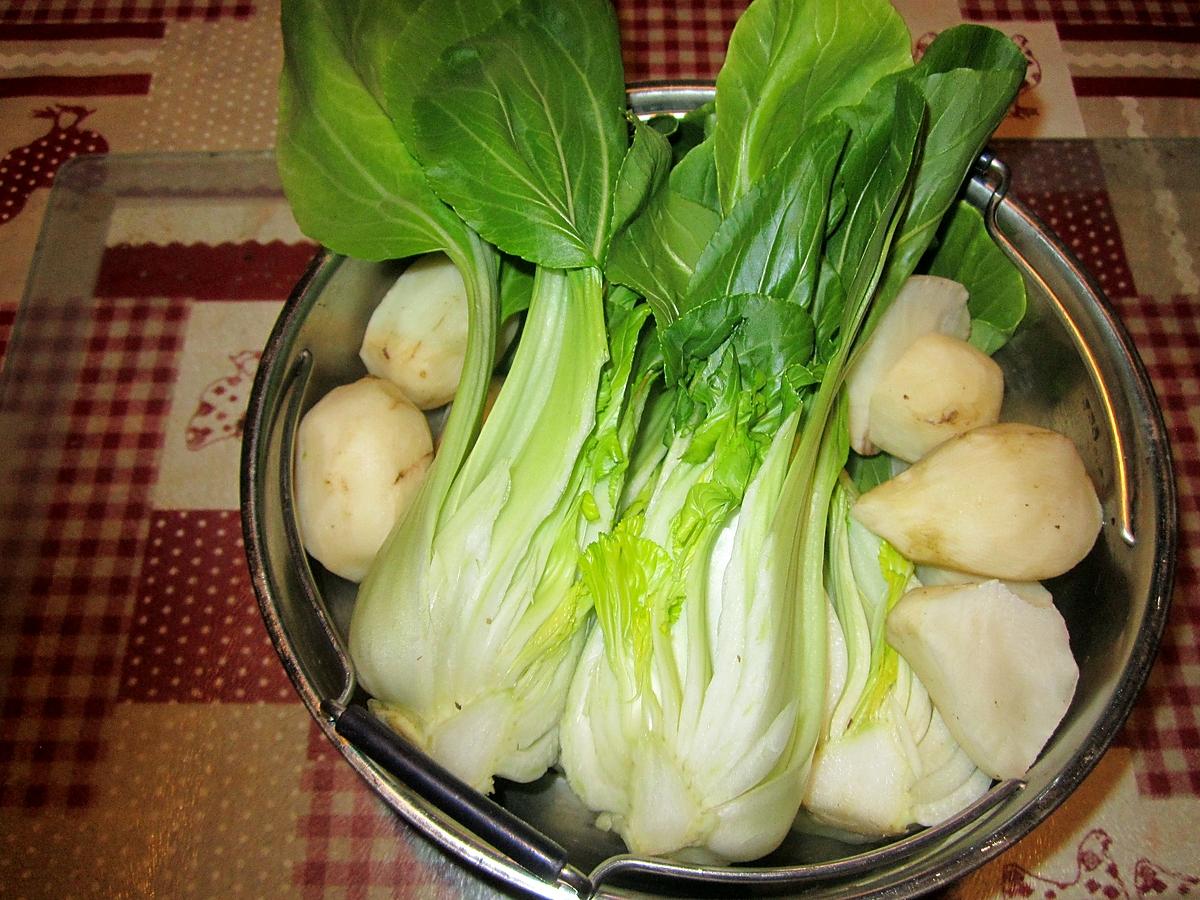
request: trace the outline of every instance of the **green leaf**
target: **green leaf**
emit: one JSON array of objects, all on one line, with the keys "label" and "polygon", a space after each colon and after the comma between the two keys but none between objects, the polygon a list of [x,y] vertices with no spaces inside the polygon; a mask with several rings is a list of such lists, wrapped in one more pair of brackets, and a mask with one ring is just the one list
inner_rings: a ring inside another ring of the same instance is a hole
[{"label": "green leaf", "polygon": [[695,146],[677,162],[671,173],[670,180],[672,189],[683,196],[706,207],[719,215],[721,210],[717,186],[714,156],[714,143],[712,139],[707,139]]},{"label": "green leaf", "polygon": [[829,238],[814,314],[818,327],[818,340],[841,353],[848,353],[879,279],[907,197],[924,120],[925,104],[916,89],[903,80],[885,79],[860,104],[839,111],[838,116],[848,123],[853,135],[838,177],[838,187],[847,199],[847,208],[837,229]]},{"label": "green leaf", "polygon": [[365,259],[386,259],[469,245],[470,237],[457,216],[434,194],[419,166],[355,71],[337,34],[336,6],[315,0],[286,0],[281,11],[284,63],[280,83],[277,165],[292,212],[304,233],[335,251]]},{"label": "green leaf", "polygon": [[665,326],[680,316],[683,299],[697,260],[719,223],[719,215],[707,207],[687,198],[670,188],[669,183],[649,200],[643,212],[613,238],[606,264],[606,274],[609,279],[632,289],[647,299],[660,326]]},{"label": "green leaf", "polygon": [[844,0],[835,4],[824,0],[756,0],[743,14],[733,31],[725,62],[717,78],[716,162],[722,209],[727,212],[774,163],[809,125],[840,107],[856,104],[881,77],[911,66],[910,39],[903,20],[886,0]]},{"label": "green leaf", "polygon": [[647,203],[664,184],[670,173],[671,159],[671,146],[666,137],[659,130],[631,116],[630,121],[633,132],[633,140],[620,167],[616,184],[612,225],[612,232],[621,230],[640,213]]},{"label": "green leaf", "polygon": [[517,257],[505,256],[501,258],[500,273],[500,322],[506,322],[513,316],[528,309],[533,294],[535,271],[532,265]]},{"label": "green leaf", "polygon": [[[949,28],[939,34],[923,54],[918,67],[929,73],[943,73],[964,67],[985,71],[1019,71],[1023,79],[1026,62],[1023,54],[1019,47],[1002,32],[989,27],[972,24],[964,24]],[[988,97],[985,101],[990,105],[995,101]]]},{"label": "green leaf", "polygon": [[710,137],[715,127],[715,102],[709,101],[689,111],[677,120],[675,130],[671,133],[673,157],[673,161],[677,164],[696,146]]},{"label": "green leaf", "polygon": [[641,212],[616,234],[610,248],[606,272],[609,278],[638,292],[651,304],[656,321],[664,327],[679,317],[684,309],[688,286],[698,259],[721,222],[710,140],[696,146],[671,170],[667,179],[646,202]]},{"label": "green leaf", "polygon": [[964,201],[960,201],[944,224],[928,266],[929,274],[950,278],[963,284],[969,292],[968,306],[972,319],[970,342],[982,351],[991,354],[1005,344],[1024,317],[1027,301],[1024,281],[1018,269],[996,244],[988,233],[981,213]]},{"label": "green leaf", "polygon": [[328,5],[337,22],[338,34],[363,82],[385,110],[410,147],[413,139],[412,107],[436,61],[452,47],[486,32],[518,4],[521,0],[339,0]]},{"label": "green leaf", "polygon": [[557,268],[598,266],[605,257],[613,213],[613,194],[627,142],[624,114],[625,98],[615,13],[607,0],[524,0],[493,27],[442,55],[413,105],[415,151],[436,191],[478,232],[501,249],[540,265]]},{"label": "green leaf", "polygon": [[742,322],[733,343],[742,371],[742,383],[753,388],[771,390],[780,385],[781,378],[792,366],[806,364],[812,355],[814,340],[814,328],[812,320],[806,310],[796,304],[772,296],[750,295],[742,305]]},{"label": "green leaf", "polygon": [[715,233],[697,263],[687,291],[689,303],[701,302],[716,296],[747,293],[767,294],[807,306],[815,289],[830,205],[833,176],[849,134],[846,124],[829,119],[812,127],[793,147],[783,162],[766,174],[737,204]]},{"label": "green leaf", "polygon": [[671,570],[671,559],[659,545],[641,536],[642,517],[635,515],[624,517],[611,532],[600,537],[585,550],[580,560],[580,576],[583,587],[590,597],[597,614],[597,621],[605,636],[605,653],[621,697],[628,702],[649,688],[655,631],[666,620]]},{"label": "green leaf", "polygon": [[893,458],[886,453],[881,452],[871,456],[861,456],[856,453],[852,454],[847,466],[847,470],[858,493],[865,493],[876,486],[893,477]]},{"label": "green leaf", "polygon": [[779,390],[790,367],[807,363],[812,354],[814,329],[811,318],[802,307],[779,298],[758,294],[747,293],[717,297],[688,309],[681,317],[659,332],[668,372],[668,382],[678,380],[688,368],[688,360],[707,360],[729,341],[734,352],[742,384],[750,389],[772,393]]},{"label": "green leaf", "polygon": [[412,155],[353,68],[337,5],[314,0],[285,0],[280,13],[285,57],[281,78],[277,165],[295,219],[307,235],[338,252],[366,259],[391,259],[444,249],[462,272],[467,292],[470,327],[462,380],[443,434],[440,449],[414,507],[413,552],[418,555],[428,543],[442,503],[474,440],[495,360],[497,323],[499,318],[497,255],[435,195]]},{"label": "green leaf", "polygon": [[1021,51],[1005,34],[983,26],[963,25],[942,32],[929,47],[918,66],[902,76],[921,89],[929,111],[928,128],[909,204],[891,254],[882,292],[890,300],[913,271],[933,240],[939,225],[956,198],[967,175],[992,132],[1004,118],[1025,76],[1026,61]]},{"label": "green leaf", "polygon": [[665,325],[660,323],[659,333],[668,374],[668,384],[678,380],[686,370],[688,359],[706,359],[728,340],[734,329],[742,320],[745,296],[721,295],[687,308],[678,318]]}]

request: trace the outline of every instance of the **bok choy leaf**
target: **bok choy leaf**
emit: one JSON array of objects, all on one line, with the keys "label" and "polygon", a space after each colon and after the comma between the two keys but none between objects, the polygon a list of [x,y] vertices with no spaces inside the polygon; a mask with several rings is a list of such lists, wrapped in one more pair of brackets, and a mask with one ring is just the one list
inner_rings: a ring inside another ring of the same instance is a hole
[{"label": "bok choy leaf", "polygon": [[846,0],[834,4],[823,0],[757,0],[743,13],[731,37],[727,58],[717,78],[715,149],[716,172],[722,210],[728,213],[741,196],[785,154],[791,141],[813,123],[839,108],[855,105],[881,77],[911,66],[909,36],[903,21],[891,4],[870,0]]},{"label": "bok choy leaf", "polygon": [[[488,6],[489,23],[451,42],[440,32],[427,35],[431,45],[446,48],[427,75],[419,75],[396,47],[420,44],[423,29],[461,26],[457,15],[421,4],[404,22],[397,45],[373,41],[365,62],[398,132],[411,142],[429,183],[466,223],[503,251],[537,266],[523,332],[495,405],[440,501],[404,518],[383,546],[358,593],[350,629],[350,653],[376,712],[470,784],[489,792],[496,774],[522,781],[536,779],[556,760],[558,721],[590,614],[590,597],[576,588],[579,552],[613,522],[640,412],[657,372],[655,357],[639,352],[647,306],[626,290],[608,289],[600,268],[617,215],[634,216],[665,162],[652,134],[629,143],[614,12],[603,0],[551,4],[541,0],[522,0],[501,10]],[[355,26],[380,14],[372,9]]]},{"label": "bok choy leaf", "polygon": [[1026,306],[1025,286],[1020,272],[989,235],[981,213],[961,200],[953,209],[940,228],[938,238],[929,255],[927,266],[929,274],[950,278],[964,285],[969,292],[968,307],[972,320],[970,342],[982,351],[991,354],[1005,344],[1024,317]]},{"label": "bok choy leaf", "polygon": [[407,146],[359,76],[335,6],[315,0],[288,0],[280,11],[285,60],[280,80],[277,164],[288,202],[303,232],[337,252],[368,259],[402,257],[443,249],[463,274],[468,302],[469,336],[458,392],[443,432],[441,446],[411,516],[431,526],[475,437],[491,376],[499,314],[498,254],[436,196]]},{"label": "bok choy leaf", "polygon": [[[818,577],[815,591],[803,584],[801,550],[821,552],[827,497],[848,450],[844,428],[826,427],[837,393],[836,375],[818,390],[810,373],[818,351],[798,263],[771,265],[773,259],[807,260],[810,286],[828,269],[842,290],[827,296],[847,345],[864,317],[899,217],[923,122],[923,100],[907,85],[896,85],[861,135],[843,119],[828,117],[797,142],[789,177],[769,179],[741,198],[704,247],[709,259],[669,310],[652,303],[674,395],[665,451],[611,533],[600,535],[585,553],[583,582],[595,605],[598,619],[572,686],[562,730],[562,765],[573,788],[634,851],[723,860],[753,859],[772,849],[787,832],[799,805],[820,718],[824,684],[825,597]],[[856,199],[826,241],[830,199],[837,188]],[[838,348],[824,365],[841,365],[849,352]],[[779,292],[724,293],[747,285]],[[730,235],[751,231],[756,241],[733,240]]]},{"label": "bok choy leaf", "polygon": [[978,25],[961,25],[938,34],[918,64],[897,76],[911,82],[925,97],[929,119],[920,166],[905,215],[886,273],[881,307],[899,291],[933,241],[937,229],[958,196],[962,184],[988,138],[1002,120],[1024,78],[1027,63],[1021,50],[1003,33]]},{"label": "bok choy leaf", "polygon": [[601,265],[613,216],[613,191],[628,144],[624,126],[625,94],[615,13],[610,5],[592,0],[523,0],[491,29],[453,48],[441,57],[426,83],[437,87],[418,94],[413,105],[415,150],[436,190],[480,233],[502,249],[542,265],[560,268]]}]

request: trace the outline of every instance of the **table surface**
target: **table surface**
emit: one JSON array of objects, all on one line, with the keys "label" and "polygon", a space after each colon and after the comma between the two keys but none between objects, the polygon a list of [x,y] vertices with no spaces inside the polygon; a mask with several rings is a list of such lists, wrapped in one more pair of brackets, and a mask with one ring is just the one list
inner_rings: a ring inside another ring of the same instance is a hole
[{"label": "table surface", "polygon": [[[0,5],[0,246],[0,448],[4,453],[0,571],[0,896],[463,896],[491,892],[396,820],[358,780],[301,707],[266,637],[246,575],[237,497],[241,420],[261,347],[283,300],[315,249],[292,222],[273,171],[274,86],[280,60],[276,3],[226,0],[14,0]],[[1022,40],[1036,64],[998,145],[1015,168],[1015,192],[1064,237],[1111,297],[1151,374],[1173,444],[1179,494],[1180,546],[1171,619],[1150,681],[1117,742],[1070,800],[1024,841],[950,890],[961,897],[1175,896],[1200,891],[1200,592],[1197,587],[1200,480],[1200,239],[1200,8],[1185,0],[916,0],[900,4],[915,38],[963,19],[992,22]],[[629,80],[713,77],[741,2],[622,3],[618,4]],[[108,154],[70,163],[51,190],[60,166],[76,154]]]}]

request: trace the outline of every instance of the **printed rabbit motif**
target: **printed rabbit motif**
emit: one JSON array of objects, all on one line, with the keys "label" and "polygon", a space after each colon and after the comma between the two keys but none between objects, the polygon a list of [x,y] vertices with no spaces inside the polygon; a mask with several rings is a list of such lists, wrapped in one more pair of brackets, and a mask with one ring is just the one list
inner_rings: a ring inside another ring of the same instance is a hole
[{"label": "printed rabbit motif", "polygon": [[1126,884],[1119,865],[1113,854],[1113,839],[1104,829],[1092,829],[1079,843],[1076,853],[1076,870],[1073,877],[1061,880],[1032,873],[1017,863],[1009,863],[1004,866],[1002,877],[1002,893],[1004,897],[1044,900],[1073,900],[1092,897],[1113,900],[1120,898],[1144,898],[1156,896],[1186,896],[1200,893],[1200,877],[1170,870],[1143,857],[1138,859],[1134,867],[1132,887]]},{"label": "printed rabbit motif", "polygon": [[188,424],[186,434],[186,447],[195,452],[223,439],[239,438],[242,434],[246,410],[246,402],[261,353],[254,350],[244,350],[229,357],[234,366],[234,373],[214,380],[204,389]]}]

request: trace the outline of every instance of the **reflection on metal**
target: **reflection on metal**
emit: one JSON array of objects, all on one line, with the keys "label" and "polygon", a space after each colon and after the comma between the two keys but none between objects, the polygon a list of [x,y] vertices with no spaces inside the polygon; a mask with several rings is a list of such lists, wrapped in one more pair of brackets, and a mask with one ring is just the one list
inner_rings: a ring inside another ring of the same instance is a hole
[{"label": "reflection on metal", "polygon": [[289,371],[282,388],[286,401],[282,408],[282,416],[276,426],[280,436],[280,465],[279,472],[282,506],[282,523],[286,535],[290,567],[297,574],[305,598],[319,620],[321,629],[328,639],[343,676],[344,686],[336,701],[343,707],[352,701],[356,688],[354,669],[343,637],[334,625],[324,599],[314,579],[308,557],[304,549],[295,503],[294,466],[289,462],[295,459],[295,447],[300,420],[302,416],[304,393],[313,365],[312,354],[308,351],[302,351]]},{"label": "reflection on metal", "polygon": [[700,878],[696,867],[682,865],[668,861],[647,859],[628,854],[610,858],[592,870],[590,878],[597,887],[633,875],[643,875],[675,884],[688,881],[740,885],[747,889],[768,884],[794,886],[854,878],[897,862],[953,837],[962,828],[982,822],[1005,801],[1026,787],[1024,780],[1010,779],[994,785],[987,793],[952,817],[935,827],[915,829],[905,836],[879,848],[822,863],[797,866],[708,868]]},{"label": "reflection on metal", "polygon": [[1101,293],[1067,248],[1035,219],[1026,208],[1006,196],[1010,181],[1008,167],[989,153],[984,153],[977,168],[980,187],[990,192],[983,209],[988,232],[1019,268],[1023,276],[1032,281],[1054,303],[1060,320],[1068,328],[1076,348],[1085,361],[1104,413],[1104,418],[1114,449],[1114,474],[1116,482],[1118,523],[1122,539],[1131,546],[1135,543],[1133,512],[1134,497],[1129,470],[1129,449],[1134,441],[1127,435],[1134,426],[1125,408],[1120,407],[1096,356],[1076,319],[1038,269],[1009,237],[997,219],[1001,210],[1021,224],[1023,231],[1040,233],[1043,239],[1054,244],[1073,293],[1084,298],[1098,310],[1104,309]]}]

